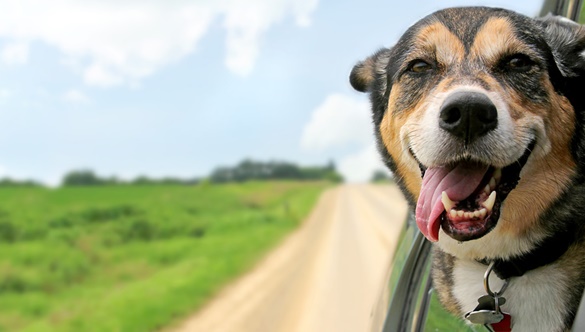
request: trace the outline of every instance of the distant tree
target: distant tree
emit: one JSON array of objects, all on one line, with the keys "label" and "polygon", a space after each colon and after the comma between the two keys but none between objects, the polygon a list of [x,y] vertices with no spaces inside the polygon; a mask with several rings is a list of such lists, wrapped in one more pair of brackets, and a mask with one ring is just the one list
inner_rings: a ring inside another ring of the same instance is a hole
[{"label": "distant tree", "polygon": [[0,187],[40,187],[43,185],[42,184],[33,180],[28,179],[26,180],[17,180],[7,177],[0,179]]},{"label": "distant tree", "polygon": [[104,185],[194,185],[199,183],[200,179],[196,178],[184,179],[176,177],[167,177],[155,179],[142,175],[130,181],[118,179],[115,175],[108,178],[104,178],[97,176],[92,170],[76,170],[70,172],[65,175],[62,181],[62,186],[81,186]]},{"label": "distant tree", "polygon": [[235,177],[234,172],[233,170],[226,167],[221,167],[212,171],[212,172],[209,177],[209,181],[213,182],[214,183],[219,183],[235,181]]},{"label": "distant tree", "polygon": [[149,178],[145,176],[139,176],[130,182],[130,184],[135,185],[193,185],[198,184],[200,180],[198,178],[184,179],[171,177],[167,177],[159,179],[155,179]]},{"label": "distant tree", "polygon": [[188,179],[182,180],[182,184],[187,185],[198,185],[202,180],[199,178],[192,178]]},{"label": "distant tree", "polygon": [[153,184],[153,180],[152,180],[146,176],[138,176],[138,177],[131,181],[130,183],[136,185],[149,185]]},{"label": "distant tree", "polygon": [[293,163],[282,161],[259,162],[247,159],[232,167],[219,167],[212,171],[209,177],[209,181],[214,183],[237,182],[252,180],[284,179],[301,180],[327,180],[337,182],[344,180],[335,170],[335,166],[332,161],[324,167],[315,166],[307,167],[301,167]]},{"label": "distant tree", "polygon": [[182,185],[186,184],[187,180],[179,179],[181,178],[170,177],[166,177],[157,181],[159,184],[164,185]]},{"label": "distant tree", "polygon": [[386,172],[382,170],[375,170],[373,174],[370,181],[371,182],[375,183],[380,182],[389,182],[393,181],[393,178]]},{"label": "distant tree", "polygon": [[331,159],[325,167],[325,169],[326,169],[330,171],[336,171],[336,167],[334,161],[332,160]]},{"label": "distant tree", "polygon": [[126,184],[125,182],[119,179],[115,176],[111,176],[111,177],[103,179],[100,179],[102,185],[115,185]]},{"label": "distant tree", "polygon": [[75,170],[70,172],[65,175],[62,181],[62,186],[83,186],[102,185],[106,183],[107,181],[98,177],[94,172],[90,170],[85,169],[83,170]]},{"label": "distant tree", "polygon": [[302,179],[307,178],[306,174],[296,165],[291,163],[285,162],[273,162],[269,164],[271,169],[271,174],[270,178],[275,179]]}]

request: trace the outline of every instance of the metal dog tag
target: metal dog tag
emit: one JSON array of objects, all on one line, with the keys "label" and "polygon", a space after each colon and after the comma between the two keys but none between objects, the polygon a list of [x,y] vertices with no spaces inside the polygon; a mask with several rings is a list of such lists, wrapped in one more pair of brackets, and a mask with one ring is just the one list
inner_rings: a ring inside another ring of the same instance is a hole
[{"label": "metal dog tag", "polygon": [[478,299],[479,304],[475,309],[465,314],[465,318],[470,322],[474,324],[483,324],[481,325],[498,323],[504,319],[504,315],[500,310],[499,306],[504,304],[506,300],[502,297],[493,297],[489,295],[484,295]]},{"label": "metal dog tag", "polygon": [[498,323],[504,319],[504,315],[494,310],[481,310],[477,311],[472,311],[466,314],[465,317],[468,321],[474,324],[481,324],[481,325]]}]

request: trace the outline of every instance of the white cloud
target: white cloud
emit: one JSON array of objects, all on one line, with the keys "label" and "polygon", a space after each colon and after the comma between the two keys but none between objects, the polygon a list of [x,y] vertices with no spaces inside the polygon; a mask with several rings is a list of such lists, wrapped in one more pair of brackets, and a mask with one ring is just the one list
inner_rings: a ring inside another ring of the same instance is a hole
[{"label": "white cloud", "polygon": [[335,148],[343,147],[348,145],[357,146],[356,150],[337,159],[338,170],[348,182],[360,182],[369,181],[376,170],[387,170],[376,148],[370,106],[367,100],[358,99],[342,94],[333,94],[326,97],[323,103],[315,109],[309,122],[305,125],[301,139],[301,147],[307,151],[323,152]]},{"label": "white cloud", "polygon": [[297,25],[302,27],[306,27],[310,26],[311,22],[310,15],[317,6],[319,0],[308,0],[306,1],[297,1],[292,3],[293,9],[295,16]]},{"label": "white cloud", "polygon": [[338,163],[338,170],[348,182],[364,182],[369,181],[376,170],[387,170],[387,167],[383,163],[374,143],[372,143],[364,148],[360,151],[354,154],[349,155],[341,159]]},{"label": "white cloud", "polygon": [[27,43],[21,42],[16,43],[10,43],[1,48],[0,55],[0,59],[5,63],[11,65],[18,65],[25,64],[28,59],[29,48]]},{"label": "white cloud", "polygon": [[63,97],[62,97],[65,101],[78,104],[86,104],[90,102],[90,101],[89,97],[82,92],[78,90],[74,89],[71,89],[64,93]]},{"label": "white cloud", "polygon": [[304,128],[301,140],[301,145],[303,149],[310,151],[318,151],[337,146],[341,146],[348,143],[357,143],[366,144],[373,141],[371,113],[369,103],[364,100],[357,100],[342,94],[333,94],[328,96],[322,104],[315,109],[308,124]]},{"label": "white cloud", "polygon": [[256,0],[240,1],[236,0],[231,2],[229,6],[225,8],[225,15],[224,26],[227,31],[226,47],[227,49],[226,66],[233,71],[241,75],[246,75],[250,73],[253,68],[254,63],[259,53],[259,47],[264,32],[273,24],[282,20],[286,15],[292,11],[297,25],[302,27],[306,27],[310,25],[310,15],[317,6],[317,0],[279,0],[275,1],[263,0]]},{"label": "white cloud", "polygon": [[40,41],[57,48],[63,55],[63,62],[68,64],[81,74],[88,85],[111,86],[123,84],[133,84],[169,63],[182,58],[193,52],[213,21],[222,18],[227,33],[226,42],[227,47],[226,64],[229,69],[240,75],[249,74],[258,55],[262,37],[269,27],[289,16],[293,17],[298,26],[307,26],[310,22],[310,15],[316,7],[318,0],[231,0],[217,1],[201,0],[189,2],[185,1],[117,1],[111,0],[95,1],[56,0],[51,2],[36,0],[0,0],[0,36],[14,42],[1,49],[0,59],[6,63],[24,63],[28,56],[28,44],[34,41]]}]

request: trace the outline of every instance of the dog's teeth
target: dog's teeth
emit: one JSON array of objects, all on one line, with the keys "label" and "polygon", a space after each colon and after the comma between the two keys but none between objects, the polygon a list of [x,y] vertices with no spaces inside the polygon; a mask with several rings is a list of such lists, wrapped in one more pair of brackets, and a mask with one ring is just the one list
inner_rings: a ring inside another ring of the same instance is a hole
[{"label": "dog's teeth", "polygon": [[475,217],[480,217],[480,211],[476,210],[476,212],[475,210],[473,214],[474,216]]},{"label": "dog's teeth", "polygon": [[493,208],[495,202],[496,196],[496,191],[492,191],[492,192],[486,201],[481,204],[486,208],[487,212],[491,212]]},{"label": "dog's teeth", "polygon": [[489,184],[490,188],[495,189],[496,185],[496,181],[493,176],[490,180]]},{"label": "dog's teeth", "polygon": [[501,175],[502,173],[501,168],[496,168],[494,172],[493,178],[495,178],[496,182],[500,180],[501,179]]},{"label": "dog's teeth", "polygon": [[457,217],[457,211],[453,209],[450,211],[451,218],[452,217]]},{"label": "dog's teeth", "polygon": [[457,210],[457,214],[460,218],[461,217],[464,215],[464,211],[460,210],[458,212]]},{"label": "dog's teeth", "polygon": [[464,212],[464,217],[467,219],[471,218],[470,217],[470,213],[468,212]]},{"label": "dog's teeth", "polygon": [[479,210],[480,216],[481,217],[483,218],[484,217],[487,215],[487,210],[484,208],[483,208]]},{"label": "dog's teeth", "polygon": [[455,205],[455,203],[450,199],[445,191],[443,191],[442,194],[442,202],[446,211],[450,211]]},{"label": "dog's teeth", "polygon": [[484,189],[484,192],[487,194],[485,195],[489,195],[491,191],[490,185],[488,183]]}]

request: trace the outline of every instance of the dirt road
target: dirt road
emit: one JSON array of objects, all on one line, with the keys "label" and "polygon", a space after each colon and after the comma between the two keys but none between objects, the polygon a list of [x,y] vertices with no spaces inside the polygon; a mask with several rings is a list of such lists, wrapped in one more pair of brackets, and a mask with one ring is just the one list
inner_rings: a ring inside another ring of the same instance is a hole
[{"label": "dirt road", "polygon": [[398,234],[406,215],[406,204],[397,188],[392,186],[345,185],[330,190],[323,194],[314,210],[304,224],[250,272],[225,289],[202,310],[188,319],[174,331],[184,332],[319,332],[368,331],[371,321],[372,309],[380,295],[388,265],[396,243]]}]

